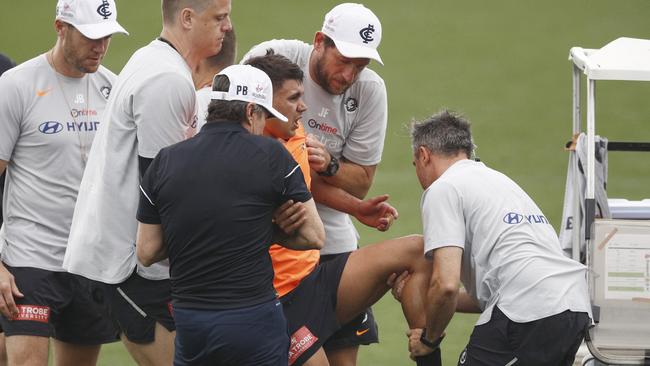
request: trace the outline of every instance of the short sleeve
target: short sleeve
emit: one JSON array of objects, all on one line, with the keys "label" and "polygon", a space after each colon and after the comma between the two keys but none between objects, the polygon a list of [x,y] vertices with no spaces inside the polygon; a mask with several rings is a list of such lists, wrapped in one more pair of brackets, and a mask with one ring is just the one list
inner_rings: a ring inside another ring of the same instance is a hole
[{"label": "short sleeve", "polygon": [[0,160],[9,161],[12,156],[14,147],[20,136],[21,132],[21,122],[23,118],[23,103],[20,97],[20,91],[12,78],[6,75],[0,78],[0,155]]},{"label": "short sleeve", "polygon": [[196,128],[196,93],[192,84],[182,75],[175,73],[165,73],[143,84],[133,97],[133,109],[135,122],[137,126],[138,155],[147,158],[153,158],[163,148],[179,142],[193,136]]},{"label": "short sleeve", "polygon": [[381,160],[387,125],[387,96],[384,81],[380,80],[367,81],[361,86],[360,99],[358,102],[359,108],[359,115],[356,117],[354,125],[347,137],[342,152],[343,157],[355,163],[362,165],[377,165]]},{"label": "short sleeve", "polygon": [[160,153],[152,162],[144,175],[140,185],[140,193],[139,204],[137,214],[137,221],[148,224],[160,224],[161,222],[159,211],[156,205],[157,201],[157,191],[158,177],[160,162]]},{"label": "short sleeve", "polygon": [[254,46],[245,54],[240,63],[243,64],[250,58],[267,55],[267,50],[271,49],[276,53],[284,56],[293,62],[300,65],[306,61],[302,59],[303,52],[302,54],[301,50],[309,45],[301,41],[295,40],[270,40]]},{"label": "short sleeve", "polygon": [[299,164],[295,161],[288,151],[282,146],[278,144],[278,152],[280,164],[280,169],[277,170],[283,174],[277,178],[281,180],[282,194],[281,202],[285,202],[290,199],[296,201],[305,202],[312,198],[311,194],[307,188],[303,174]]},{"label": "short sleeve", "polygon": [[421,205],[424,236],[424,241],[425,253],[429,258],[432,250],[443,247],[452,246],[456,246],[464,249],[465,243],[465,221],[462,204],[462,198],[457,190],[451,185],[445,182],[435,182],[424,192]]}]

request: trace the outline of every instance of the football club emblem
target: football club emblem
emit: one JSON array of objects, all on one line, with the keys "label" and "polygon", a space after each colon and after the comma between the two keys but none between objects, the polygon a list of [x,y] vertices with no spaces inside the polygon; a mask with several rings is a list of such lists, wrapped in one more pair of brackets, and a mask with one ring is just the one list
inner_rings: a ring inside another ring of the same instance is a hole
[{"label": "football club emblem", "polygon": [[106,20],[110,15],[111,17],[112,13],[109,8],[110,4],[107,0],[102,0],[102,4],[97,8],[97,13],[101,16]]},{"label": "football club emblem", "polygon": [[358,102],[355,98],[351,97],[348,97],[345,102],[345,107],[347,112],[353,112],[357,110],[358,106]]},{"label": "football club emblem", "polygon": [[111,89],[111,87],[107,86],[103,86],[100,89],[100,93],[105,97],[103,98],[108,99],[110,95]]},{"label": "football club emblem", "polygon": [[366,27],[361,29],[359,33],[363,41],[363,43],[368,44],[368,43],[373,41],[375,39],[371,36],[375,31],[374,25],[370,24]]}]

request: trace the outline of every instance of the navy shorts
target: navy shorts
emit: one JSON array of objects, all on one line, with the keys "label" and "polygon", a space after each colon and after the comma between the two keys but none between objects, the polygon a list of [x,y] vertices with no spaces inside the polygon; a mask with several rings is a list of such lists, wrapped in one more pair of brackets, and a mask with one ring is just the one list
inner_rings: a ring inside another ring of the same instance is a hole
[{"label": "navy shorts", "polygon": [[291,345],[289,349],[289,365],[301,365],[311,357],[318,349],[322,347],[325,341],[340,328],[336,315],[337,292],[341,277],[349,255],[348,252],[332,260],[320,264],[306,277],[300,283],[296,288],[281,298],[291,339]]},{"label": "navy shorts", "polygon": [[100,304],[122,334],[131,342],[139,344],[145,344],[152,343],[155,339],[155,324],[159,323],[171,332],[176,331],[171,306],[171,286],[169,280],[151,280],[141,277],[135,271],[128,279],[117,285],[106,284],[99,282],[94,282],[95,286],[93,298]]},{"label": "navy shorts", "polygon": [[575,355],[583,339],[590,321],[587,313],[580,313],[568,311],[531,322],[519,323],[512,321],[495,305],[489,322],[475,327],[467,346],[460,356],[458,366],[494,365],[531,366],[572,366]]},{"label": "navy shorts", "polygon": [[274,300],[250,307],[227,310],[203,310],[174,307],[174,311],[176,323],[175,353],[174,366],[194,365],[253,366],[286,366],[289,346],[286,323],[280,302],[275,298]]},{"label": "navy shorts", "polygon": [[83,277],[71,273],[51,271],[29,267],[12,267],[5,264],[6,269],[14,276],[18,288],[25,296],[21,298],[14,298],[19,310],[19,315],[10,320],[0,315],[0,323],[6,336],[23,335],[51,337],[63,342],[80,345],[97,345],[118,341],[118,334],[112,323],[91,297],[91,281]]},{"label": "navy shorts", "polygon": [[[331,336],[327,340],[323,346],[324,350],[329,351],[349,347],[356,347],[360,345],[367,345],[379,342],[378,333],[378,326],[376,322],[371,308],[369,307],[361,314],[351,321],[344,325]],[[343,254],[323,255],[320,259],[321,263],[325,263],[343,255],[349,256],[349,253],[341,253]]]}]

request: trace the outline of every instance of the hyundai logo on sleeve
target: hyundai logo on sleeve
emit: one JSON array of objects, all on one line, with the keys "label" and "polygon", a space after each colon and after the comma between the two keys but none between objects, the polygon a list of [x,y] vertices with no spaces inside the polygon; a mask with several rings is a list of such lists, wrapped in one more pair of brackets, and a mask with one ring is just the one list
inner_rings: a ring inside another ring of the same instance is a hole
[{"label": "hyundai logo on sleeve", "polygon": [[522,222],[523,220],[523,215],[511,212],[509,212],[504,216],[503,221],[508,224],[518,224]]},{"label": "hyundai logo on sleeve", "polygon": [[527,215],[523,215],[518,213],[512,212],[508,212],[503,218],[503,222],[507,224],[514,225],[519,224],[525,221],[530,224],[549,224],[549,223],[545,216],[541,215],[532,215],[534,214]]},{"label": "hyundai logo on sleeve", "polygon": [[60,123],[55,121],[48,121],[41,124],[40,124],[38,128],[41,133],[46,134],[55,134],[62,131],[64,126]]}]

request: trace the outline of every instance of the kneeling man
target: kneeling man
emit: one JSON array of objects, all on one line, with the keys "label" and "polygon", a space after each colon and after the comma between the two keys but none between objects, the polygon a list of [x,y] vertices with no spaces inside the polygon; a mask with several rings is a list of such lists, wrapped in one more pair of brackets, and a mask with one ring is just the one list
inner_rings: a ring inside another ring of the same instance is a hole
[{"label": "kneeling man", "polygon": [[[421,204],[426,256],[432,259],[433,271],[427,295],[427,325],[425,329],[412,329],[409,335],[409,346],[412,356],[424,355],[438,348],[444,336],[444,331],[455,311],[482,313],[466,347],[460,357],[458,365],[571,365],[591,317],[584,266],[564,256],[554,229],[531,198],[514,182],[506,176],[472,159],[474,146],[468,121],[458,116],[445,111],[412,126],[412,141],[416,172],[424,191]],[[458,290],[461,280],[465,290]]]}]

